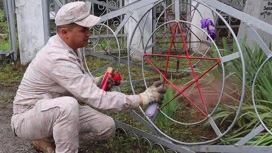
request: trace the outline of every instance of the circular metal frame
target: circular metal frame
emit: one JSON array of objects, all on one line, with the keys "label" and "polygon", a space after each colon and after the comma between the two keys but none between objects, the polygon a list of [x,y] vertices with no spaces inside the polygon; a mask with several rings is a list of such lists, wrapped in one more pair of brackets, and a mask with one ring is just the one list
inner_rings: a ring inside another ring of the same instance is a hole
[{"label": "circular metal frame", "polygon": [[260,115],[257,108],[255,100],[255,86],[257,78],[261,70],[264,66],[269,60],[270,58],[271,60],[272,56],[271,54],[270,56],[266,58],[266,59],[261,65],[258,69],[254,77],[254,79],[252,85],[252,100],[254,108],[254,109],[259,120],[263,126],[266,130],[268,132],[272,135],[272,134],[271,130],[267,127]]},{"label": "circular metal frame", "polygon": [[[234,118],[233,121],[224,132],[219,135],[215,138],[210,140],[198,142],[189,143],[185,142],[182,142],[171,137],[166,134],[159,129],[153,122],[150,118],[146,116],[146,118],[155,129],[161,134],[172,141],[176,143],[187,145],[191,145],[202,144],[210,143],[215,141],[219,139],[223,136],[228,132],[229,132],[234,125],[239,115],[241,109],[244,96],[245,80],[245,65],[244,60],[242,54],[241,48],[235,35],[235,34],[227,22],[217,11],[205,4],[200,2],[198,2],[209,9],[220,18],[221,18],[228,28],[230,32],[233,36],[233,39],[237,42],[237,46],[239,54],[239,58],[241,59],[242,69],[243,67],[242,78],[242,82],[241,93],[240,102]],[[133,34],[133,36],[136,31],[137,26],[138,27],[140,22],[144,17],[152,8],[146,12],[142,17],[137,24]],[[173,22],[181,22],[185,23],[190,24],[193,26],[198,27],[195,25],[190,23],[190,22],[178,20],[171,21]],[[131,83],[131,87],[134,94],[135,94],[135,92],[133,88],[132,77],[133,76],[129,75],[129,79]],[[128,56],[128,70],[130,73],[130,59]],[[206,117],[212,117],[213,114],[216,109],[215,108],[209,116]],[[203,29],[199,28],[200,29],[212,40],[211,38]],[[130,40],[130,44],[129,48],[131,45],[132,40],[133,42],[133,37],[131,37]],[[218,52],[218,49],[213,40],[212,42],[215,46]],[[141,111],[144,115],[145,113],[141,107],[140,108]],[[220,97],[222,97],[223,90],[223,86],[222,88],[221,95]],[[222,61],[221,65],[224,66],[223,63],[227,61]],[[145,85],[147,88],[147,84],[145,80],[144,79]],[[224,77],[225,75],[224,73],[223,75],[223,81],[225,81]],[[219,101],[216,106],[216,108],[217,108],[220,101]],[[152,36],[150,36],[149,38],[149,42],[150,40]],[[145,48],[144,50],[146,50],[147,46],[147,44]],[[129,49],[129,53],[131,51],[130,47]],[[154,33],[153,31],[152,35]],[[219,58],[224,58],[222,57],[221,57]],[[199,122],[198,122],[196,123],[201,123]]]}]

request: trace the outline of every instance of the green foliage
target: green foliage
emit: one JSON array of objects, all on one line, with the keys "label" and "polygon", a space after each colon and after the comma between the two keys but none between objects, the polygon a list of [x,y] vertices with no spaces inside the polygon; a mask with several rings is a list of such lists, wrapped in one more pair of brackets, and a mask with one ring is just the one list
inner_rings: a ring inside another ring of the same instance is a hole
[{"label": "green foliage", "polygon": [[[260,123],[253,106],[251,97],[252,93],[252,83],[257,71],[261,65],[267,57],[259,46],[255,42],[252,46],[248,46],[244,41],[241,45],[245,61],[246,69],[245,100],[242,108],[241,113],[234,128],[228,135],[221,139],[223,144],[228,144],[235,143],[247,134],[253,129]],[[256,107],[260,116],[268,127],[272,127],[271,111],[272,103],[272,82],[271,78],[272,74],[272,62],[267,62],[262,69],[256,79],[254,97],[255,95]],[[238,106],[231,106],[223,105],[218,108],[217,112],[214,117],[215,120],[225,121],[226,123],[233,122],[229,119],[235,116],[236,111],[232,111],[238,109]],[[227,64],[225,68],[232,71],[232,79],[238,84],[242,85],[242,72],[241,61],[237,60],[233,60],[233,61]],[[248,142],[249,145],[272,145],[272,137],[269,133],[265,132],[266,133],[261,133]],[[226,42],[224,38],[223,41],[224,50],[228,55],[231,51]],[[232,45],[233,49],[233,53],[237,51],[237,46],[234,41]]]},{"label": "green foliage", "polygon": [[[172,100],[169,104],[167,104],[164,108],[163,106],[162,111],[170,117],[173,118],[175,114],[176,110],[176,107],[177,99]],[[168,88],[164,96],[164,103],[170,101],[175,95],[175,93],[173,89],[169,88]]]},{"label": "green foliage", "polygon": [[0,22],[4,22],[6,19],[4,14],[4,10],[0,10]]},{"label": "green foliage", "polygon": [[[169,103],[164,106],[161,110],[163,112],[169,117],[172,118],[174,118],[176,110],[177,110],[177,98],[173,100]],[[160,124],[162,126],[168,126],[173,122],[171,121],[163,115],[160,113],[159,113],[156,119],[156,123]],[[173,89],[169,88],[167,88],[165,95],[164,93],[164,97],[163,104],[164,104],[170,101],[175,95],[176,94]],[[172,76],[170,79],[170,82],[173,82]]]},{"label": "green foliage", "polygon": [[6,20],[4,15],[4,11],[2,10],[0,10],[0,35],[1,33],[0,38],[0,51],[2,50],[4,51],[10,49],[9,33],[8,28],[8,24]]},{"label": "green foliage", "polygon": [[0,41],[0,51],[3,50],[4,51],[10,49],[10,42],[8,41],[1,41],[1,38]]},{"label": "green foliage", "polygon": [[8,64],[4,65],[0,68],[0,84],[4,86],[10,86],[14,84],[18,84],[21,81],[24,71],[16,68],[15,67],[13,63],[12,64]]}]

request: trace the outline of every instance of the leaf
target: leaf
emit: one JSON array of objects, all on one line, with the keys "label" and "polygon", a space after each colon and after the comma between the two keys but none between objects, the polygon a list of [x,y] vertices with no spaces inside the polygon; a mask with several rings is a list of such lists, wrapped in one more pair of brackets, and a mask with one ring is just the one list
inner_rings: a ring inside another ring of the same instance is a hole
[{"label": "leaf", "polygon": [[222,41],[225,52],[229,53],[230,51],[230,49],[227,43],[226,38],[222,38]]}]

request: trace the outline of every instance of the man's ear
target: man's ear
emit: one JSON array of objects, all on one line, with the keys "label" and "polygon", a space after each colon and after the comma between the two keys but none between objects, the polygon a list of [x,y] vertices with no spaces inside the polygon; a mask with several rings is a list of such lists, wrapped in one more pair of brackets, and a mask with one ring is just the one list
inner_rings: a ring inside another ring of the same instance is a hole
[{"label": "man's ear", "polygon": [[60,30],[60,33],[64,38],[68,38],[68,28],[64,27],[63,26]]}]

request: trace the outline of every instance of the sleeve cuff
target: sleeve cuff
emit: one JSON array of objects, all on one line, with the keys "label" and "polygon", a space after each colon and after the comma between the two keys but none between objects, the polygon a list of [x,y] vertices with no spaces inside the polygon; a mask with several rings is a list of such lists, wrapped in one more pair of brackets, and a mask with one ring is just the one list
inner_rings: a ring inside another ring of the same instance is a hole
[{"label": "sleeve cuff", "polygon": [[133,108],[139,107],[141,103],[142,99],[141,96],[137,95],[129,95],[129,98],[132,99],[133,99],[130,107]]}]

